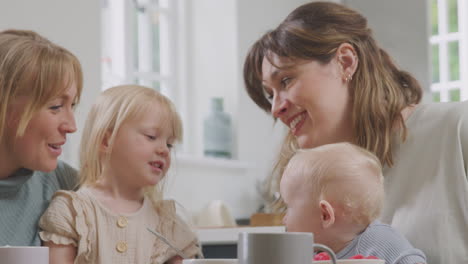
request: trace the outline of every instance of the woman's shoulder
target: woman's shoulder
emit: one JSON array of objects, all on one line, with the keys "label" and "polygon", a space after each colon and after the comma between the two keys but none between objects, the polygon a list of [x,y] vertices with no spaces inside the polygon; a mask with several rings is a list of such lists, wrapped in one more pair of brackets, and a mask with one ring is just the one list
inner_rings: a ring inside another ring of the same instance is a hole
[{"label": "woman's shoulder", "polygon": [[468,101],[463,101],[459,102],[447,102],[429,103],[425,103],[418,106],[416,107],[418,108],[422,108],[420,112],[428,114],[437,114],[441,115],[452,114],[467,115],[468,113]]},{"label": "woman's shoulder", "polygon": [[58,160],[57,167],[53,170],[49,172],[34,171],[34,176],[40,176],[37,178],[41,178],[41,181],[46,182],[47,185],[49,185],[57,190],[71,190],[76,188],[78,184],[78,174],[76,169],[75,169],[67,163],[63,161]]},{"label": "woman's shoulder", "polygon": [[61,160],[58,160],[57,164],[56,173],[61,174],[65,173],[70,174],[77,174],[77,170],[66,162]]},{"label": "woman's shoulder", "polygon": [[408,120],[411,127],[411,123],[419,125],[423,122],[429,120],[439,123],[441,122],[449,124],[451,123],[468,122],[468,101],[464,101],[462,102],[453,102],[431,103],[426,103],[418,105]]},{"label": "woman's shoulder", "polygon": [[76,169],[71,166],[67,163],[59,160],[56,168],[55,173],[60,185],[61,189],[70,190],[76,188],[76,187],[78,183],[78,173]]}]

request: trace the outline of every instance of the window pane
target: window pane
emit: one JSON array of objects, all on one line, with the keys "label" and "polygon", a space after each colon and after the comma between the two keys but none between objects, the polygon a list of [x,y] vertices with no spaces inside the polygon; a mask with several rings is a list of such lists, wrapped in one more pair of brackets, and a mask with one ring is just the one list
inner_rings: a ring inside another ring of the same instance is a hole
[{"label": "window pane", "polygon": [[158,72],[160,72],[160,27],[159,18],[160,14],[158,11],[154,11],[152,15],[152,40],[154,49],[152,55],[152,59],[153,71]]},{"label": "window pane", "polygon": [[434,44],[433,46],[432,44],[432,81],[433,83],[437,83],[440,82],[439,65],[439,46],[438,44]]},{"label": "window pane", "polygon": [[437,0],[431,0],[431,21],[432,35],[438,35],[438,11]]},{"label": "window pane", "polygon": [[458,0],[448,0],[448,12],[449,12],[448,16],[449,28],[449,32],[458,32],[458,8],[457,4]]},{"label": "window pane", "polygon": [[460,89],[452,89],[454,90],[450,90],[450,101],[460,101]]},{"label": "window pane", "polygon": [[440,102],[440,92],[434,92],[432,93],[433,99],[433,101],[436,102]]},{"label": "window pane", "polygon": [[158,91],[161,91],[161,83],[158,81],[151,80],[149,79],[141,78],[137,78],[136,80],[135,78],[135,83],[139,84],[140,85],[152,88]]},{"label": "window pane", "polygon": [[135,9],[134,16],[134,21],[135,25],[132,25],[134,33],[133,46],[133,61],[135,72],[160,72],[160,29],[159,16],[160,14],[155,5],[148,5],[142,9]]},{"label": "window pane", "polygon": [[135,12],[132,15],[130,20],[131,22],[132,31],[133,35],[132,47],[133,57],[133,65],[134,69],[138,69],[139,62],[138,51],[138,41],[139,37],[138,24],[138,14],[140,11],[139,12],[137,8],[135,8]]},{"label": "window pane", "polygon": [[459,43],[458,41],[448,42],[449,61],[450,71],[450,80],[452,81],[459,80],[459,53]]},{"label": "window pane", "polygon": [[161,83],[156,81],[153,81],[152,88],[153,88],[158,91],[161,91]]}]

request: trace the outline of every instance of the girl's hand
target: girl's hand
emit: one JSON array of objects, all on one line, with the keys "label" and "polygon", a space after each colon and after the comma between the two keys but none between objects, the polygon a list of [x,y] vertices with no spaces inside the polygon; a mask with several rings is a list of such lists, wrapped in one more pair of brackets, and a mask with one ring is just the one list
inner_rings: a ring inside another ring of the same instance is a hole
[{"label": "girl's hand", "polygon": [[166,262],[168,264],[182,264],[182,262],[183,258],[177,255],[173,257]]}]

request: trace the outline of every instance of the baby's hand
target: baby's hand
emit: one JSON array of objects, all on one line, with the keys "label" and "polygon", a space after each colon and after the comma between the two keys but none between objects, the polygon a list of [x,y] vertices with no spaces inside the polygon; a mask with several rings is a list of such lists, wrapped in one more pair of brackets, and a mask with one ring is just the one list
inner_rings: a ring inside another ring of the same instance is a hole
[{"label": "baby's hand", "polygon": [[168,264],[182,264],[182,262],[183,258],[177,255],[173,257],[166,262]]}]

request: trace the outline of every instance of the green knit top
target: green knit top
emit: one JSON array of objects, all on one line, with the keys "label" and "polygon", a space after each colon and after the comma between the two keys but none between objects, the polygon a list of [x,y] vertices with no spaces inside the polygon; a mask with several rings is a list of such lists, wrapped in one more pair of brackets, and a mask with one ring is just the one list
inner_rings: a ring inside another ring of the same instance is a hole
[{"label": "green knit top", "polygon": [[0,180],[0,246],[10,245],[11,246],[38,246],[42,244],[38,235],[38,222],[40,217],[47,207],[52,196],[57,190],[62,189],[69,190],[75,188],[77,184],[77,171],[66,163],[59,161],[57,168],[53,171],[48,173],[37,171],[33,171],[26,169],[20,169],[11,176],[5,179]]}]

